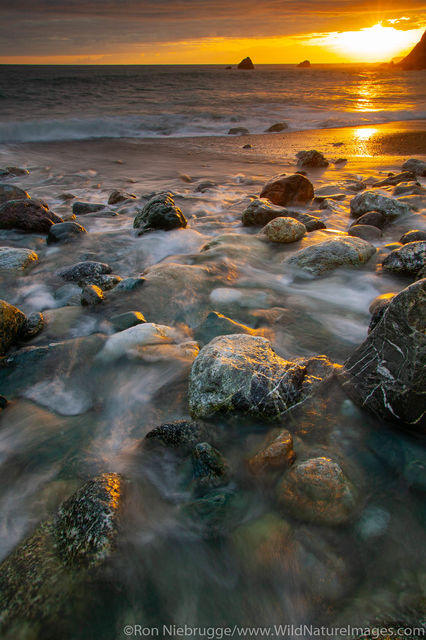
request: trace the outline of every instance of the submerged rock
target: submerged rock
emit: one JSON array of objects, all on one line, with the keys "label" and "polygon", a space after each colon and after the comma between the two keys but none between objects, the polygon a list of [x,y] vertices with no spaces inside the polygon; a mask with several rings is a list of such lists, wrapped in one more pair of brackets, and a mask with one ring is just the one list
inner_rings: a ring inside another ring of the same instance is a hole
[{"label": "submerged rock", "polygon": [[4,355],[10,347],[18,338],[26,322],[26,317],[24,313],[14,306],[1,299],[0,301],[0,356]]},{"label": "submerged rock", "polygon": [[215,337],[223,335],[236,334],[246,334],[255,335],[258,333],[249,327],[235,321],[216,311],[211,311],[201,324],[194,330],[194,336],[197,341],[205,344],[211,341]]},{"label": "submerged rock", "polygon": [[414,276],[415,276],[426,266],[426,241],[416,241],[405,244],[400,248],[393,250],[387,255],[383,261],[382,266],[386,271]]},{"label": "submerged rock", "polygon": [[230,128],[228,132],[228,135],[245,135],[249,134],[249,130],[247,128],[243,127],[232,127],[234,128]]},{"label": "submerged rock", "polygon": [[17,271],[22,271],[33,265],[38,261],[38,257],[37,253],[29,249],[9,247],[0,247],[0,271],[6,271],[10,272]]},{"label": "submerged rock", "polygon": [[226,461],[222,454],[207,442],[203,442],[196,445],[192,451],[193,483],[196,495],[201,496],[212,490],[224,485],[228,482],[228,466]]},{"label": "submerged rock", "polygon": [[426,326],[426,278],[409,286],[393,298],[385,310],[380,320],[364,342],[351,355],[345,363],[341,376],[343,387],[353,401],[383,419],[406,424],[417,430],[424,429],[426,423],[425,416],[426,409],[425,390],[426,377],[425,370],[426,342],[425,332]]},{"label": "submerged rock", "polygon": [[254,65],[250,57],[247,57],[243,59],[237,66],[238,69],[251,70],[255,69],[254,68]]},{"label": "submerged rock", "polygon": [[286,429],[270,442],[269,442],[259,451],[247,461],[248,466],[251,472],[256,475],[271,471],[283,470],[290,466],[294,462],[295,456],[293,445],[293,437]]},{"label": "submerged rock", "polygon": [[259,198],[266,198],[274,204],[280,206],[286,206],[290,204],[304,204],[311,201],[314,196],[314,189],[312,184],[305,176],[298,174],[287,176],[284,174],[270,180],[264,187]]},{"label": "submerged rock", "polygon": [[369,242],[374,242],[379,240],[382,236],[381,230],[376,227],[371,225],[361,224],[357,224],[352,226],[351,226],[348,232],[348,235],[360,238]]},{"label": "submerged rock", "polygon": [[154,446],[158,444],[169,448],[178,450],[184,453],[188,453],[199,443],[205,440],[207,436],[207,429],[202,425],[193,421],[182,420],[170,423],[166,423],[154,428],[146,434],[144,442],[145,446]]},{"label": "submerged rock", "polygon": [[58,275],[64,280],[68,282],[73,282],[83,286],[87,284],[96,284],[100,276],[106,274],[110,274],[112,270],[110,266],[105,263],[102,263],[94,261],[83,261],[62,269],[58,271]]},{"label": "submerged rock", "polygon": [[410,213],[410,208],[405,204],[391,197],[380,194],[374,191],[366,191],[359,194],[352,199],[350,203],[351,216],[357,218],[366,213],[373,211],[378,211],[384,215],[387,221],[391,221],[402,215]]},{"label": "submerged rock", "polygon": [[138,233],[140,235],[150,230],[161,229],[166,231],[179,228],[185,228],[187,225],[187,221],[181,210],[175,204],[173,196],[170,192],[159,194],[151,198],[145,206],[137,214],[134,220],[133,227],[139,230]]},{"label": "submerged rock", "polygon": [[297,403],[301,402],[312,394],[323,380],[333,375],[334,367],[324,356],[294,361],[287,361],[276,354],[268,340],[262,337],[239,334],[216,337],[200,351],[192,366],[189,382],[189,400],[190,412],[193,417],[209,417],[217,413],[237,412],[275,420]]},{"label": "submerged rock", "polygon": [[2,633],[11,632],[24,628],[31,632],[31,637],[53,637],[54,630],[64,638],[62,632],[77,614],[84,616],[93,605],[90,594],[95,585],[91,580],[100,578],[99,570],[106,566],[116,550],[122,516],[124,485],[123,479],[115,473],[105,473],[90,480],[80,489],[60,506],[55,517],[41,524],[32,535],[22,542],[0,565],[0,628]]},{"label": "submerged rock", "polygon": [[284,261],[284,264],[301,270],[313,276],[320,276],[329,272],[341,266],[354,267],[359,267],[366,263],[373,256],[376,251],[374,246],[361,238],[349,236],[341,236],[313,245],[303,248]]},{"label": "submerged rock", "polygon": [[30,198],[29,194],[25,191],[16,186],[2,183],[0,186],[0,204],[10,201],[23,200]]},{"label": "submerged rock", "polygon": [[298,166],[302,168],[325,168],[329,166],[329,163],[322,153],[315,150],[311,150],[307,151],[301,151],[296,154],[296,156],[298,159]]},{"label": "submerged rock", "polygon": [[82,291],[81,298],[81,304],[84,306],[93,306],[101,303],[104,299],[104,295],[101,288],[95,285],[85,285]]},{"label": "submerged rock", "polygon": [[65,222],[52,225],[49,230],[46,240],[47,244],[56,243],[65,243],[74,240],[82,234],[86,234],[87,232],[85,228],[81,225],[77,223],[73,222]]},{"label": "submerged rock", "polygon": [[14,177],[21,176],[30,174],[28,170],[23,168],[11,166],[7,166],[7,167],[0,169],[0,177],[9,177],[7,176]]},{"label": "submerged rock", "polygon": [[262,231],[271,242],[284,243],[291,243],[300,240],[307,232],[305,225],[290,217],[277,217],[267,224]]},{"label": "submerged rock", "polygon": [[295,464],[287,471],[277,487],[277,500],[286,512],[298,519],[325,525],[335,525],[344,524],[350,518],[357,506],[357,493],[354,486],[345,475],[339,464],[326,457],[318,457]]},{"label": "submerged rock", "polygon": [[288,129],[288,124],[283,122],[279,122],[272,125],[267,129],[266,128],[266,132],[280,132],[284,130]]},{"label": "submerged rock", "polygon": [[402,166],[403,171],[408,171],[413,173],[417,176],[421,176],[426,177],[426,162],[416,158],[412,158],[404,162]]},{"label": "submerged rock", "polygon": [[145,323],[146,320],[142,313],[137,311],[129,311],[112,317],[110,321],[113,327],[117,331],[122,331],[136,325]]},{"label": "submerged rock", "polygon": [[102,350],[99,355],[99,359],[105,361],[112,361],[138,351],[138,348],[150,345],[156,345],[176,343],[179,336],[178,332],[174,329],[168,326],[151,323],[142,323],[114,334],[108,338]]},{"label": "submerged rock", "polygon": [[43,233],[47,233],[52,225],[56,223],[62,223],[63,219],[52,212],[43,204],[38,201],[27,199],[20,199],[6,202],[0,206],[0,228],[7,229],[17,229],[28,232]]},{"label": "submerged rock", "polygon": [[39,312],[33,312],[27,316],[24,324],[21,331],[20,338],[25,341],[30,340],[41,332],[45,326],[45,322],[43,314]]},{"label": "submerged rock", "polygon": [[108,200],[108,204],[111,205],[120,204],[118,203],[124,202],[128,200],[133,200],[137,197],[133,194],[128,193],[117,190],[113,190],[109,196]]},{"label": "submerged rock", "polygon": [[73,214],[78,215],[83,215],[97,212],[106,208],[104,204],[84,202],[80,201],[76,201],[73,203],[72,210]]}]

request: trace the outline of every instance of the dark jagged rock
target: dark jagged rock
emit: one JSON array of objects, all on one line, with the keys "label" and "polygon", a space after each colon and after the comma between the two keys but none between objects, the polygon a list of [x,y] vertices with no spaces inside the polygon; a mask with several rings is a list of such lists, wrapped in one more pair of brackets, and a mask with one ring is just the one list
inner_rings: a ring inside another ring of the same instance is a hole
[{"label": "dark jagged rock", "polygon": [[295,174],[288,176],[284,174],[270,180],[264,187],[259,198],[266,198],[274,204],[282,207],[292,204],[305,204],[313,199],[314,195],[314,189],[312,184],[306,177],[299,174]]},{"label": "dark jagged rock", "polygon": [[296,156],[298,159],[298,166],[301,168],[325,168],[329,166],[329,163],[322,153],[315,150],[310,150],[306,151],[301,151],[296,154]]},{"label": "dark jagged rock", "polygon": [[425,373],[426,339],[425,335],[426,323],[426,278],[409,286],[393,298],[385,310],[380,320],[364,342],[352,354],[345,363],[341,376],[341,381],[346,392],[355,402],[383,419],[406,424],[417,430],[424,429],[426,423],[425,416],[426,405],[425,396],[426,377]]},{"label": "dark jagged rock", "polygon": [[412,230],[407,232],[400,238],[399,242],[404,245],[413,242],[422,241],[426,241],[426,231],[416,230]]},{"label": "dark jagged rock", "polygon": [[417,43],[410,53],[401,61],[397,64],[405,69],[412,70],[421,70],[426,69],[426,30],[422,36],[421,40]]},{"label": "dark jagged rock", "polygon": [[197,444],[192,451],[193,483],[196,495],[200,497],[213,490],[228,483],[228,465],[223,455],[216,449],[206,442],[202,442]]},{"label": "dark jagged rock", "polygon": [[199,423],[192,421],[187,421],[183,420],[170,423],[166,423],[154,428],[145,435],[144,446],[154,446],[159,444],[163,446],[178,450],[184,453],[188,453],[199,443],[206,439],[207,435],[207,431],[205,427]]},{"label": "dark jagged rock", "polygon": [[93,604],[90,593],[100,578],[100,570],[107,566],[115,551],[118,541],[122,512],[124,482],[118,474],[108,473],[92,479],[59,507],[56,517],[41,524],[32,535],[22,542],[0,565],[0,605],[1,609],[0,628],[2,634],[11,633],[10,637],[16,637],[17,630],[25,629],[31,634],[24,637],[56,637],[65,637],[64,632],[70,622],[82,614],[84,620]]},{"label": "dark jagged rock", "polygon": [[0,204],[10,201],[30,199],[29,194],[25,191],[14,185],[11,185],[3,183],[0,186]]},{"label": "dark jagged rock", "polygon": [[417,176],[426,176],[426,162],[422,160],[414,158],[409,158],[402,166],[403,171],[409,171],[413,173]]},{"label": "dark jagged rock", "polygon": [[301,62],[297,65],[300,68],[310,68],[311,64],[309,60],[305,59],[307,60],[305,60]]},{"label": "dark jagged rock", "polygon": [[253,62],[252,61],[250,57],[246,57],[239,63],[237,67],[238,69],[249,70],[253,70],[254,68]]},{"label": "dark jagged rock", "polygon": [[376,297],[370,305],[369,311],[372,315],[368,330],[368,334],[372,331],[381,319],[385,311],[393,298],[397,294],[393,293],[387,293]]},{"label": "dark jagged rock", "polygon": [[74,201],[72,208],[73,214],[78,215],[83,215],[97,212],[105,209],[105,205],[97,203],[91,203],[79,201]]},{"label": "dark jagged rock", "polygon": [[112,270],[110,266],[105,263],[102,263],[94,261],[83,261],[62,269],[58,271],[58,275],[64,280],[68,282],[73,282],[82,285],[96,283],[98,277],[106,274],[110,274]]},{"label": "dark jagged rock", "polygon": [[85,228],[79,224],[74,222],[64,222],[52,225],[49,230],[46,240],[47,244],[56,243],[66,243],[74,240],[87,232]]},{"label": "dark jagged rock", "polygon": [[295,404],[301,402],[314,393],[323,380],[333,375],[335,367],[325,356],[289,361],[277,355],[273,350],[268,340],[262,337],[239,334],[216,337],[200,351],[192,366],[189,383],[189,401],[191,416],[196,417],[209,417],[217,413],[236,413],[248,414],[269,419],[277,419]]},{"label": "dark jagged rock", "polygon": [[357,493],[355,488],[345,475],[339,464],[326,457],[318,457],[295,464],[284,475],[277,488],[277,499],[286,512],[297,518],[310,522],[326,525],[335,525],[344,524],[353,514],[357,505]]},{"label": "dark jagged rock", "polygon": [[281,123],[276,123],[272,125],[267,129],[266,128],[266,132],[281,132],[284,130],[288,129],[288,124],[283,122],[279,122]]},{"label": "dark jagged rock", "polygon": [[26,322],[26,317],[24,313],[14,306],[0,299],[0,356],[5,354],[10,347],[18,338]]},{"label": "dark jagged rock", "polygon": [[361,238],[349,236],[341,236],[313,245],[303,248],[288,258],[284,263],[289,266],[300,270],[311,276],[321,276],[341,266],[354,267],[359,267],[366,263],[373,256],[376,251],[374,246]]},{"label": "dark jagged rock", "polygon": [[384,270],[396,273],[414,276],[418,275],[421,270],[426,266],[426,241],[416,241],[414,242],[409,242],[401,247],[390,252],[383,261],[382,266]]},{"label": "dark jagged rock", "polygon": [[139,235],[151,230],[160,229],[168,231],[179,228],[185,228],[187,225],[187,220],[180,209],[176,205],[172,194],[168,192],[159,194],[150,199],[143,209],[136,214],[133,225],[138,231]]},{"label": "dark jagged rock", "polygon": [[63,219],[48,209],[45,205],[38,201],[30,199],[20,199],[6,202],[0,206],[0,228],[7,229],[17,229],[28,232],[43,233],[47,233],[52,225],[56,223],[63,223]]},{"label": "dark jagged rock", "polygon": [[128,193],[117,190],[113,190],[109,196],[108,200],[108,204],[111,205],[119,204],[128,200],[133,200],[137,197],[133,194]]},{"label": "dark jagged rock", "polygon": [[353,198],[350,203],[351,217],[358,218],[367,212],[378,211],[385,217],[386,221],[391,221],[397,218],[401,215],[408,214],[410,211],[408,205],[390,197],[381,194],[374,191],[364,191]]}]

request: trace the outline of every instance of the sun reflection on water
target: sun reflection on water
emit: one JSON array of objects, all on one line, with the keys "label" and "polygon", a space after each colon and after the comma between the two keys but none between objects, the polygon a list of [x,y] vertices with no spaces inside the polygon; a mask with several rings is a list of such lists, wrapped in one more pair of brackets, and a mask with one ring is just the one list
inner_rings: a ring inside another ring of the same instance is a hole
[{"label": "sun reflection on water", "polygon": [[370,139],[378,130],[377,128],[358,128],[360,129],[355,129],[354,134],[358,141],[365,141]]}]

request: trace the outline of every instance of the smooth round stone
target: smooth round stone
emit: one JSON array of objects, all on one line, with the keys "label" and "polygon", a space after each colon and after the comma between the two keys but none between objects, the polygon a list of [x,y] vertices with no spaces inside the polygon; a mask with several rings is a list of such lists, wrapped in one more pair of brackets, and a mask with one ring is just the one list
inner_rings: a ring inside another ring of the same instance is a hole
[{"label": "smooth round stone", "polygon": [[362,215],[355,221],[351,224],[351,227],[358,225],[367,225],[371,226],[376,227],[382,230],[386,224],[386,220],[384,215],[378,211],[371,211]]},{"label": "smooth round stone", "polygon": [[130,311],[112,317],[110,321],[112,325],[116,331],[122,331],[134,326],[147,322],[142,313],[137,311]]},{"label": "smooth round stone", "polygon": [[43,314],[39,312],[33,312],[27,316],[26,320],[23,327],[21,337],[24,340],[29,340],[39,334],[43,329],[45,324]]},{"label": "smooth round stone", "polygon": [[37,253],[29,249],[24,248],[4,247],[0,247],[0,271],[21,271],[32,265],[38,261],[38,257]]},{"label": "smooth round stone", "polygon": [[380,229],[374,226],[369,225],[359,224],[351,227],[348,232],[348,235],[372,242],[379,240],[382,235]]},{"label": "smooth round stone", "polygon": [[95,285],[86,285],[83,289],[81,296],[81,304],[87,306],[97,305],[103,301],[104,295],[101,288]]},{"label": "smooth round stone", "polygon": [[69,242],[75,239],[82,234],[87,233],[86,229],[81,225],[77,223],[73,222],[65,222],[52,225],[48,233],[46,240],[47,244],[56,243],[64,243]]},{"label": "smooth round stone", "polygon": [[401,237],[399,242],[402,244],[406,244],[411,242],[420,241],[426,241],[426,231],[416,230],[411,230],[406,233]]},{"label": "smooth round stone", "polygon": [[272,220],[264,227],[263,231],[270,241],[280,243],[290,243],[298,241],[306,234],[306,226],[293,218],[287,217],[279,217]]}]

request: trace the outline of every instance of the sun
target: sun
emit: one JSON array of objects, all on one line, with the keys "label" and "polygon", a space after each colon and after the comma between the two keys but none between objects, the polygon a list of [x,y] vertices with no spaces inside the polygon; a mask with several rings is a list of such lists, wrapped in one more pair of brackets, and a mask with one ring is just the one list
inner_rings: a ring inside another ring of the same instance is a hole
[{"label": "sun", "polygon": [[332,33],[323,38],[321,44],[342,54],[346,57],[355,61],[370,62],[379,62],[388,61],[395,56],[402,55],[418,41],[423,31],[422,29],[402,31],[393,27],[384,27],[380,22],[369,28],[364,28],[358,31],[350,31],[338,33]]}]

